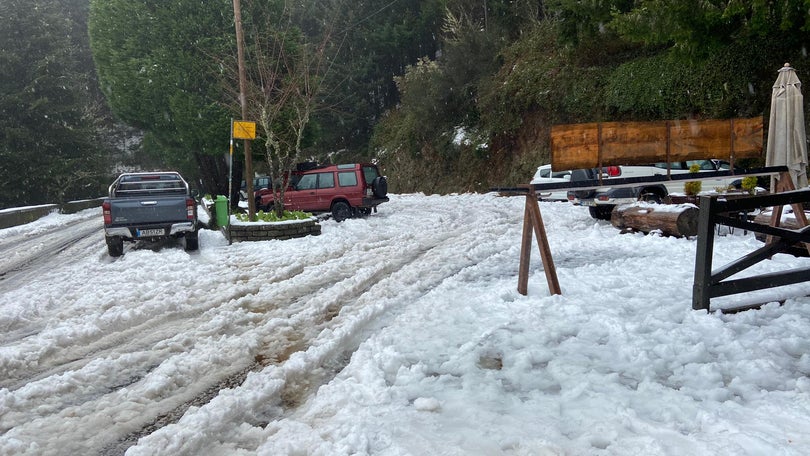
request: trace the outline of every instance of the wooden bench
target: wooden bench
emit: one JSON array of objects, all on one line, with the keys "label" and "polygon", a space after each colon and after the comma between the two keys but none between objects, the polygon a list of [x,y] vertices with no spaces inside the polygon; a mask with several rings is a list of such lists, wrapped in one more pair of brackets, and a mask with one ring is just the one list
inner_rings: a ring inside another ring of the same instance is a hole
[{"label": "wooden bench", "polygon": [[[699,206],[698,236],[693,287],[693,309],[711,311],[710,302],[711,298],[725,296],[804,282],[810,278],[810,267],[751,276],[743,278],[729,279],[734,275],[778,253],[789,253],[797,243],[804,243],[804,247],[810,254],[810,231],[804,211],[803,204],[810,202],[810,190],[794,190],[789,176],[786,171],[779,179],[780,185],[785,186],[772,194],[725,200],[717,196],[701,196]],[[713,245],[715,228],[718,224],[763,234],[767,236],[764,246],[720,268],[712,270]],[[769,223],[737,217],[738,213],[765,207],[774,207]],[[780,226],[782,208],[787,205],[793,206],[796,223],[789,227]],[[760,307],[764,302],[722,309],[726,313]]]}]

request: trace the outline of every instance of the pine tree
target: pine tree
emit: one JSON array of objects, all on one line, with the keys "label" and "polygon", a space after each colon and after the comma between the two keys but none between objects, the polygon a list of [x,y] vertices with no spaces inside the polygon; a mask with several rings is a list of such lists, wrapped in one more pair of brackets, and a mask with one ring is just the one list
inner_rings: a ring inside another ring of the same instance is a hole
[{"label": "pine tree", "polygon": [[0,6],[0,46],[0,169],[0,207],[59,202],[68,199],[101,195],[101,181],[107,180],[105,155],[97,140],[100,109],[93,88],[92,69],[86,32],[83,26],[81,3],[76,1],[38,0],[33,1],[5,0]]}]

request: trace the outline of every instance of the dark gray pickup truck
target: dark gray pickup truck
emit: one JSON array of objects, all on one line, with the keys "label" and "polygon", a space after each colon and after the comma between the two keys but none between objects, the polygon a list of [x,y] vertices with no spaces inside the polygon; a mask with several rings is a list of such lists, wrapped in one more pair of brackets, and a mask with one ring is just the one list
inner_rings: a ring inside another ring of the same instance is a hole
[{"label": "dark gray pickup truck", "polygon": [[109,255],[115,257],[123,255],[123,241],[134,242],[138,240],[157,240],[163,238],[184,238],[186,250],[198,250],[198,238],[197,206],[186,181],[177,172],[153,172],[149,173],[123,173],[109,186],[109,197],[102,202],[105,237],[108,248]]}]

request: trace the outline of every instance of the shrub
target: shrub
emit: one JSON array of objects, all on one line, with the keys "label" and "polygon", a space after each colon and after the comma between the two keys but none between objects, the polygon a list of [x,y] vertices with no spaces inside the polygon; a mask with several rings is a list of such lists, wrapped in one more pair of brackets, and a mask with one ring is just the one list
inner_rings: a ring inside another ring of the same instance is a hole
[{"label": "shrub", "polygon": [[[285,209],[283,217],[279,218],[274,211],[267,212],[259,211],[256,215],[256,221],[261,222],[275,222],[295,220],[304,220],[312,217],[312,214],[299,211],[286,211]],[[246,222],[248,221],[248,214],[238,213],[240,214],[234,214],[239,221]]]},{"label": "shrub", "polygon": [[[702,186],[702,181],[689,181],[684,184],[684,192],[688,195],[692,196],[696,195],[701,192]],[[690,166],[689,173],[698,173],[700,170],[700,165],[694,164]]]},{"label": "shrub", "polygon": [[748,176],[743,178],[741,182],[741,188],[751,194],[754,193],[758,183],[757,176]]}]

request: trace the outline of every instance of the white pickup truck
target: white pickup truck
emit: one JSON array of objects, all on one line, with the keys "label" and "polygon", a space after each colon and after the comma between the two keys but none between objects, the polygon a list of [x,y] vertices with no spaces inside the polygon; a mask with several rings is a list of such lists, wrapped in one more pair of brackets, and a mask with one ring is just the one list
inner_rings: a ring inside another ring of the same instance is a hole
[{"label": "white pickup truck", "polygon": [[155,240],[163,238],[185,238],[185,250],[198,250],[198,227],[196,202],[192,196],[187,182],[177,172],[154,172],[150,173],[123,173],[109,186],[109,197],[102,202],[105,237],[109,255],[115,257],[123,255],[123,241],[134,242],[138,240]]},{"label": "white pickup truck", "polygon": [[[610,188],[609,183],[611,178],[632,178],[667,175],[668,171],[672,174],[682,174],[689,173],[690,167],[694,164],[698,164],[701,172],[730,171],[730,165],[727,161],[709,159],[667,163],[663,162],[644,166],[613,166],[602,168],[602,178],[605,186],[600,188],[574,191],[568,192],[568,199],[575,204],[589,207],[590,214],[594,219],[610,220],[612,209],[617,205],[641,201],[661,202],[669,195],[675,193],[684,193],[684,180],[666,181],[632,187],[622,187]],[[702,179],[702,186],[704,190],[712,190],[716,188],[740,187],[741,177],[725,176],[714,179]],[[599,178],[598,169],[587,169],[573,170],[570,181],[585,180],[595,180]]]}]

